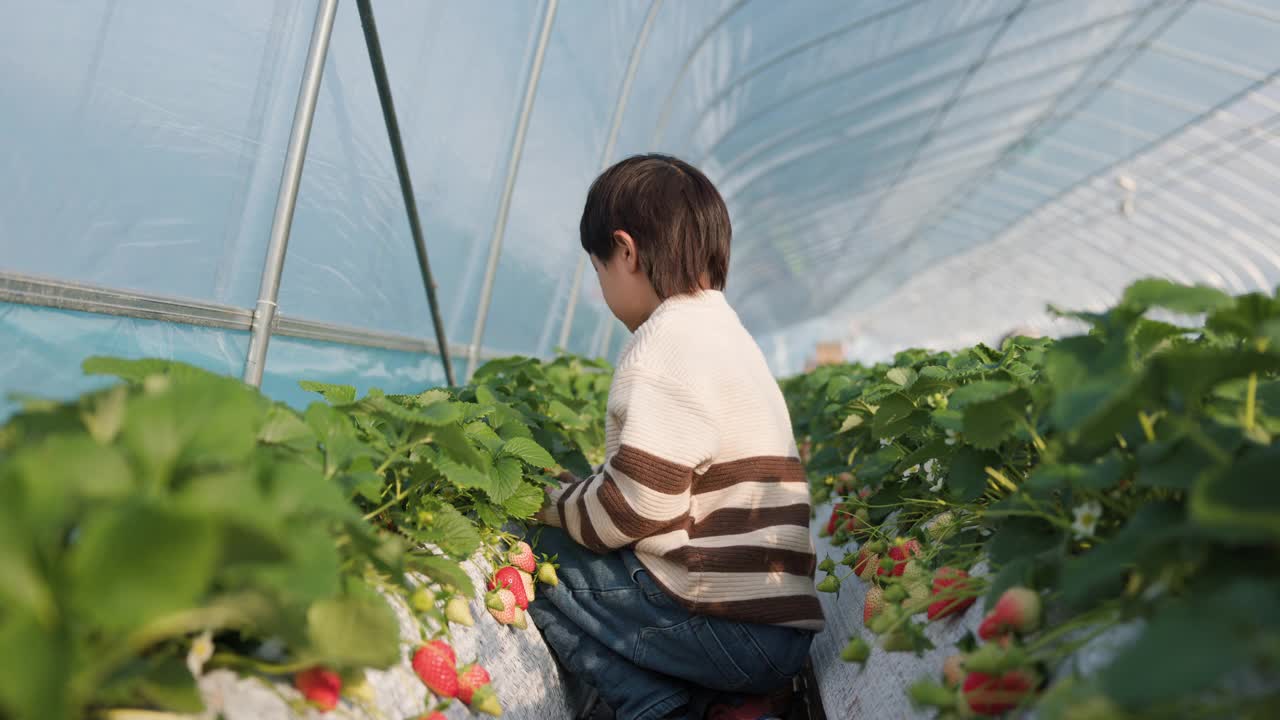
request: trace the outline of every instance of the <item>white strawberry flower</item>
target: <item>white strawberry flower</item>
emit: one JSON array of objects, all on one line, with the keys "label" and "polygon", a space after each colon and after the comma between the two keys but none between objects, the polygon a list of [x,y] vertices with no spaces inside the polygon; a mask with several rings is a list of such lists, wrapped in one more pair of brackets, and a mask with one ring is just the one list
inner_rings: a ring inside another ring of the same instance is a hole
[{"label": "white strawberry flower", "polygon": [[908,468],[903,472],[902,477],[907,478],[920,472],[921,468],[919,463]]},{"label": "white strawberry flower", "polygon": [[882,439],[879,441],[881,449],[882,448],[886,447],[891,444],[889,440],[887,439]]},{"label": "white strawberry flower", "polygon": [[1076,506],[1073,510],[1074,520],[1072,526],[1076,539],[1084,539],[1094,537],[1097,524],[1102,514],[1102,506],[1096,501],[1089,501]]},{"label": "white strawberry flower", "polygon": [[957,434],[954,430],[949,429],[945,430],[946,436],[945,444],[949,446],[954,445],[957,440]]},{"label": "white strawberry flower", "polygon": [[942,489],[944,482],[944,478],[937,470],[936,459],[930,459],[924,464],[924,468],[926,475],[926,481],[931,492],[938,492]]},{"label": "white strawberry flower", "polygon": [[193,640],[186,658],[186,664],[193,677],[200,677],[204,664],[212,657],[214,650],[211,631],[207,630]]}]

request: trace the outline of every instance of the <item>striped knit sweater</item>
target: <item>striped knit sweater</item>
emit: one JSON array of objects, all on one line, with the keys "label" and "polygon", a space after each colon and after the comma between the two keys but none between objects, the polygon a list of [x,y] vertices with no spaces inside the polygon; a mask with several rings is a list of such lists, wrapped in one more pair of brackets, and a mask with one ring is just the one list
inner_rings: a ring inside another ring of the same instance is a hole
[{"label": "striped knit sweater", "polygon": [[656,583],[692,612],[751,622],[822,630],[823,616],[814,588],[815,555],[809,533],[810,505],[805,474],[797,454],[785,402],[761,352],[720,292],[709,291],[666,299],[637,331],[620,357],[609,394],[606,427],[606,461],[598,473],[554,490],[540,516],[546,523],[564,528],[578,543],[600,553],[630,546]]}]

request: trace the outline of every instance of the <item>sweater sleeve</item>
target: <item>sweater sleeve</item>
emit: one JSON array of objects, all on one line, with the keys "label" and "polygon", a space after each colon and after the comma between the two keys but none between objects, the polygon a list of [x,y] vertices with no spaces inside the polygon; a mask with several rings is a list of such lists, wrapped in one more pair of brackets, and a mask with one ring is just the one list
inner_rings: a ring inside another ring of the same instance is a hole
[{"label": "sweater sleeve", "polygon": [[552,490],[540,515],[545,523],[561,527],[583,546],[601,553],[631,545],[638,540],[675,529],[688,517],[694,473],[713,459],[719,442],[717,427],[705,405],[678,379],[632,367],[620,372],[610,390],[610,412],[616,425],[618,444],[597,474]]}]

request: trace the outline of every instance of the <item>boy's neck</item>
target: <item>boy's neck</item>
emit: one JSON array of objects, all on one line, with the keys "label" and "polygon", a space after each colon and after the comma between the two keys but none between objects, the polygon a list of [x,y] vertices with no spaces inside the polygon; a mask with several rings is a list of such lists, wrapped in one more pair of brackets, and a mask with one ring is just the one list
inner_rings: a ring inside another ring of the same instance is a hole
[{"label": "boy's neck", "polygon": [[694,292],[674,295],[654,303],[645,312],[642,319],[637,323],[635,328],[629,328],[633,334],[642,326],[663,306],[682,305],[691,302],[695,302],[713,293],[719,295],[718,291],[713,290],[709,287],[704,287]]}]

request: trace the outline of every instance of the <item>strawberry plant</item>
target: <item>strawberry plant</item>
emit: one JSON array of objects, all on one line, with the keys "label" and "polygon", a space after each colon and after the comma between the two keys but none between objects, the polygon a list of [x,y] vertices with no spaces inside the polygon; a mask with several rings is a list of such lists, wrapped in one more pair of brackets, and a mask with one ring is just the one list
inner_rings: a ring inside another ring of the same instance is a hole
[{"label": "strawberry plant", "polygon": [[[32,403],[0,430],[0,575],[0,704],[9,716],[21,718],[80,718],[89,707],[148,706],[187,711],[201,709],[187,655],[205,632],[214,642],[194,663],[254,667],[282,674],[324,668],[303,677],[308,698],[327,705],[337,693],[336,671],[389,666],[398,660],[398,625],[389,607],[361,577],[367,573],[400,578],[404,543],[375,531],[326,477],[311,427],[295,414],[238,382],[177,364],[90,359],[87,372],[118,374],[131,381],[64,403]],[[263,661],[253,638],[274,639],[288,649],[283,657]]]},{"label": "strawberry plant", "polygon": [[602,360],[588,360],[573,356],[563,356],[546,364],[530,358],[516,357],[491,361],[477,370],[470,386],[459,390],[459,399],[485,404],[500,404],[513,411],[509,416],[530,428],[532,438],[549,451],[559,466],[581,478],[592,473],[592,468],[603,463],[605,400],[612,377],[610,364]]},{"label": "strawberry plant", "polygon": [[[946,712],[995,714],[1040,703],[1042,717],[1072,717],[1073,708],[1110,708],[1110,717],[1269,717],[1280,705],[1276,673],[1280,644],[1273,608],[1280,607],[1280,499],[1274,480],[1280,460],[1280,301],[1267,293],[1230,297],[1215,290],[1146,279],[1129,288],[1115,308],[1099,313],[1063,313],[1086,324],[1088,333],[1059,340],[1011,338],[997,348],[981,345],[954,352],[905,351],[884,365],[825,367],[783,383],[817,503],[834,501],[840,515],[830,523],[836,545],[845,545],[853,570],[836,569],[819,584],[835,591],[852,573],[884,590],[866,619],[888,647],[920,651],[931,645],[918,631],[924,622],[951,622],[956,610],[983,595],[990,610],[979,631],[983,644],[964,657],[963,703],[943,703]],[[1067,661],[1092,641],[1123,625],[1140,630],[1102,669],[1076,676]],[[928,596],[912,598],[905,575],[907,560],[939,568]],[[914,687],[921,705],[937,705],[936,677]],[[857,533],[843,531],[840,518],[864,518]]]},{"label": "strawberry plant", "polygon": [[[27,399],[25,409],[0,428],[0,692],[0,717],[73,719],[108,708],[149,708],[190,713],[202,709],[194,677],[212,666],[290,678],[306,702],[323,711],[368,693],[362,671],[399,662],[400,627],[383,595],[400,595],[423,622],[424,647],[443,647],[450,623],[475,623],[466,602],[478,592],[458,563],[481,555],[496,568],[511,561],[531,567],[532,550],[519,544],[515,524],[536,512],[557,468],[583,464],[600,455],[607,368],[567,357],[545,365],[532,360],[496,361],[477,374],[489,384],[395,396],[372,390],[361,399],[350,386],[302,383],[325,398],[299,414],[235,380],[169,361],[93,358],[85,362],[86,372],[116,376],[125,382],[64,403]],[[501,707],[488,688],[474,708],[494,715]]]}]

